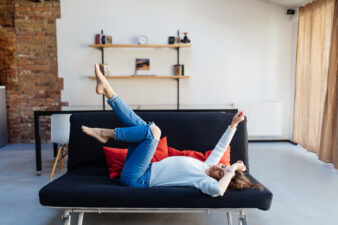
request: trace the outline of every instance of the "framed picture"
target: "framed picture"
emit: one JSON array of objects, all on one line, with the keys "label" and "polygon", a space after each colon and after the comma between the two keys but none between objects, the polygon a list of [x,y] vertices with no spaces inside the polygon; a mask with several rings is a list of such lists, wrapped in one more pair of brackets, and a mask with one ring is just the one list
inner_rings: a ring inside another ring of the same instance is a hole
[{"label": "framed picture", "polygon": [[105,44],[112,44],[112,36],[106,36],[106,40]]},{"label": "framed picture", "polygon": [[136,58],[136,69],[135,74],[138,75],[150,75],[150,59],[144,59]]}]

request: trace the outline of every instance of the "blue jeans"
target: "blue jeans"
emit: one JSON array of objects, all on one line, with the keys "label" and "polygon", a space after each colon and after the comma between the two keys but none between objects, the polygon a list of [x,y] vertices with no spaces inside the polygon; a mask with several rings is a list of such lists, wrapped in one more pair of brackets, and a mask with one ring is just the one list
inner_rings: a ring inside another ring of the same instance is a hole
[{"label": "blue jeans", "polygon": [[112,108],[119,119],[126,127],[115,128],[114,133],[114,139],[118,141],[123,141],[130,142],[125,162],[120,179],[121,183],[128,186],[145,188],[149,186],[150,173],[151,169],[151,160],[157,147],[159,140],[155,139],[149,126],[154,122],[148,123],[148,124],[137,115],[129,106],[125,104],[119,96],[116,95],[112,98],[107,100],[108,103]]}]

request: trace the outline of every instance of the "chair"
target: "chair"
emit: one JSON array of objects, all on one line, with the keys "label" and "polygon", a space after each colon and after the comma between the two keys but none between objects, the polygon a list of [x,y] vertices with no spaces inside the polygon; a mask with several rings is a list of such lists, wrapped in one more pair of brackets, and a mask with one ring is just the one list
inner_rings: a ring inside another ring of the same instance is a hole
[{"label": "chair", "polygon": [[64,162],[65,158],[68,152],[68,146],[70,130],[70,121],[69,121],[71,114],[53,114],[51,117],[51,139],[52,143],[56,143],[60,145],[54,163],[52,171],[49,178],[51,182],[53,178],[54,173],[59,159],[60,159],[60,162],[59,167],[61,172],[64,164]]}]

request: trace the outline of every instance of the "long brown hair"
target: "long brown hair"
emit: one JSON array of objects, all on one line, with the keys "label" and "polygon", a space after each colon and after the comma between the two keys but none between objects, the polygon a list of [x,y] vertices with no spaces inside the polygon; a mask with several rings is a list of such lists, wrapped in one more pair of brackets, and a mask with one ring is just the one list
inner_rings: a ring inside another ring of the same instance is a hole
[{"label": "long brown hair", "polygon": [[265,190],[264,189],[264,187],[259,183],[253,183],[248,179],[250,178],[246,177],[242,171],[237,171],[236,170],[235,175],[229,184],[229,189],[234,190],[241,190],[247,188],[252,189],[257,188],[261,191]]}]

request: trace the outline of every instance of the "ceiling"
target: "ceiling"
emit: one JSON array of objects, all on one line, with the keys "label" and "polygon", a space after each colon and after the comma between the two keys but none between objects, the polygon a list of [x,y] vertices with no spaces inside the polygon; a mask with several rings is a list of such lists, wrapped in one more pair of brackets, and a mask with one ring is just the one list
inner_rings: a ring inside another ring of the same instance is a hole
[{"label": "ceiling", "polygon": [[298,7],[306,4],[313,1],[314,0],[263,0],[261,1],[269,2],[283,6],[292,8],[296,8]]}]

